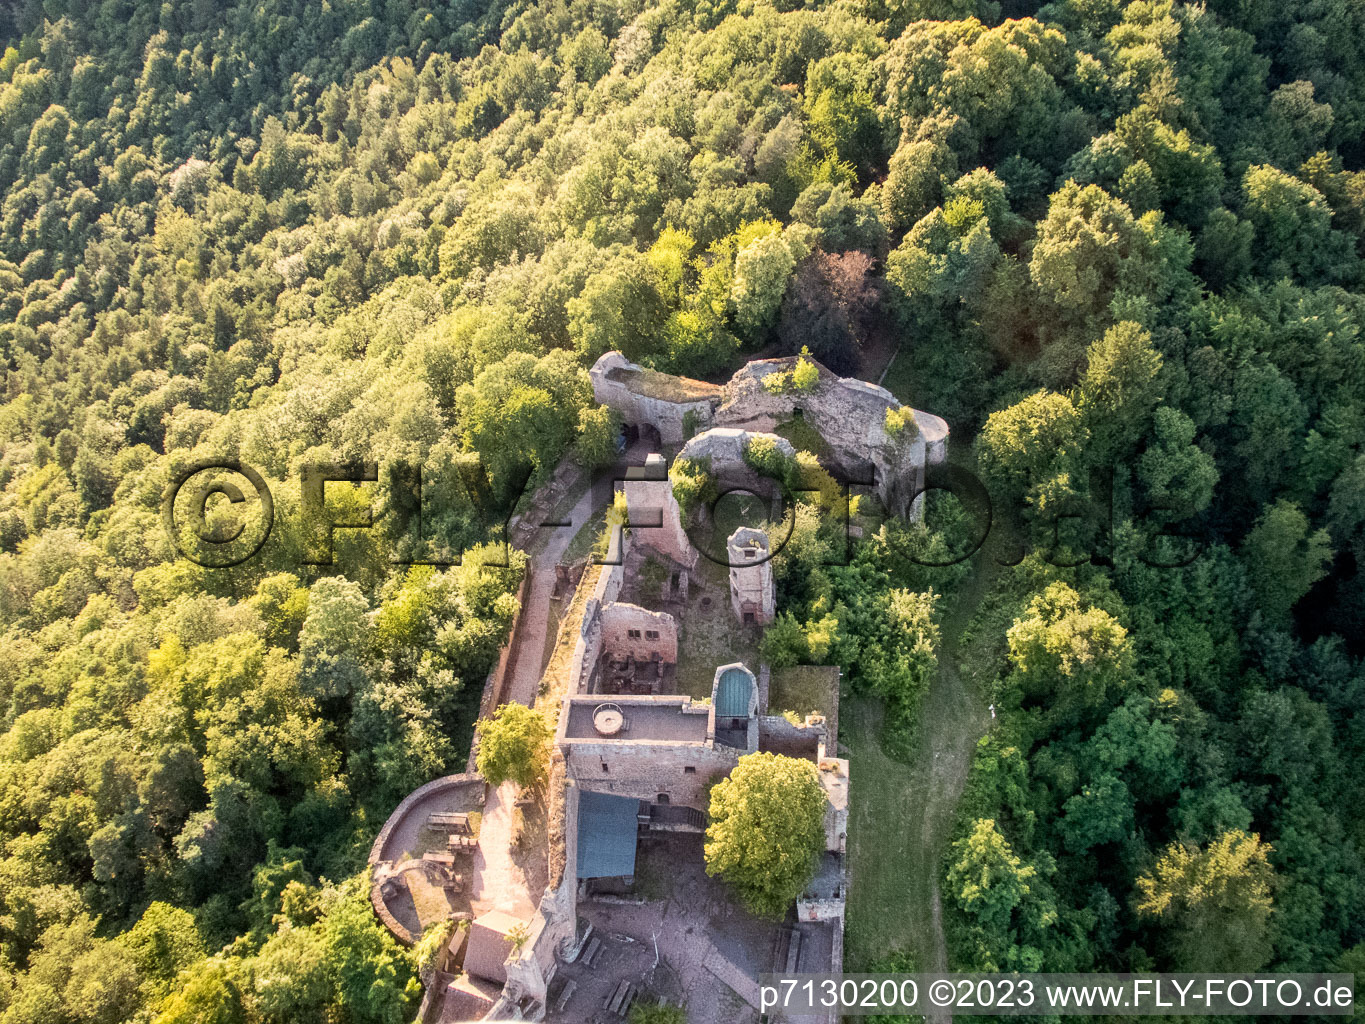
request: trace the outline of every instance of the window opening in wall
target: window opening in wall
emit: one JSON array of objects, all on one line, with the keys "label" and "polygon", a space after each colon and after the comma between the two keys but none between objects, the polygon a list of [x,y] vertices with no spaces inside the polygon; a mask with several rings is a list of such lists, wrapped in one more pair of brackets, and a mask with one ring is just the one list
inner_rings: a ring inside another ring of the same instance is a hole
[{"label": "window opening in wall", "polygon": [[645,638],[651,640],[658,640],[660,635],[658,630],[645,630]]},{"label": "window opening in wall", "polygon": [[696,770],[694,766],[684,766],[684,774],[695,774]]},{"label": "window opening in wall", "polygon": [[609,768],[607,762],[601,762],[601,768],[603,773],[609,773]]}]

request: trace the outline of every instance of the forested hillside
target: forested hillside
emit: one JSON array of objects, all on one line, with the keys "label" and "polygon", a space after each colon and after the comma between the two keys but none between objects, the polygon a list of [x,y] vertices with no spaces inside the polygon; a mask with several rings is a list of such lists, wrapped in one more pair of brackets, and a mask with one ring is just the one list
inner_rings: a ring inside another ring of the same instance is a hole
[{"label": "forested hillside", "polygon": [[[609,348],[659,369],[721,378],[749,353],[809,350],[834,370],[859,373],[870,350],[901,346],[887,386],[953,424],[955,453],[990,486],[1000,526],[972,566],[932,573],[897,556],[885,531],[860,544],[850,567],[822,566],[817,538],[789,554],[781,578],[786,657],[851,665],[850,686],[891,701],[890,752],[933,668],[934,616],[990,558],[992,587],[962,641],[976,684],[1001,716],[979,749],[943,882],[954,967],[1033,969],[1349,968],[1365,961],[1365,669],[1365,451],[1365,11],[1348,0],[1005,3],[947,0],[819,4],[535,2],[422,8],[403,0],[150,3],[29,0],[0,10],[0,354],[8,369],[0,425],[0,717],[0,1022],[403,1022],[414,1012],[414,965],[371,917],[362,876],[368,844],[396,800],[422,780],[463,767],[482,682],[512,619],[520,559],[499,570],[498,515],[568,454],[595,465],[614,456],[615,422],[593,403],[585,367]],[[438,555],[493,541],[452,568],[401,566],[408,539],[391,526],[403,489],[380,472],[375,530],[339,533],[335,567],[305,566],[298,483],[303,465],[359,460],[419,464]],[[161,524],[166,483],[198,460],[229,457],[257,467],[273,484],[277,527],[258,556],[228,571],[177,558]],[[489,493],[464,485],[481,465]]]}]

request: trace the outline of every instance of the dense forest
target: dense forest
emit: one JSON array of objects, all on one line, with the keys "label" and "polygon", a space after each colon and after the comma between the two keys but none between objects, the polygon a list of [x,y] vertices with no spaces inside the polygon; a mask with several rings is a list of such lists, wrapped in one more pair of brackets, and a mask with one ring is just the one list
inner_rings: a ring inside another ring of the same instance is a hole
[{"label": "dense forest", "polygon": [[[779,657],[850,665],[849,687],[888,700],[887,750],[900,750],[941,646],[950,643],[999,721],[979,746],[942,878],[952,966],[965,969],[1365,969],[1365,586],[1365,9],[1352,1],[852,0],[825,5],[749,0],[551,0],[421,7],[411,0],[144,3],[26,0],[0,9],[0,354],[7,371],[0,421],[0,1023],[391,1021],[414,1011],[414,964],[372,918],[363,879],[367,846],[396,800],[422,780],[464,767],[481,685],[512,619],[520,568],[487,518],[569,456],[595,466],[614,457],[616,423],[593,403],[585,367],[608,348],[659,369],[721,379],[750,353],[808,351],[837,372],[861,372],[868,352],[899,346],[887,386],[952,423],[954,456],[985,480],[997,511],[991,542],[967,564],[930,570],[901,555],[962,544],[964,509],[939,500],[942,536],[887,525],[836,566],[805,527],[780,567],[782,618],[765,646]],[[167,482],[206,458],[237,458],[266,474],[280,508],[261,554],[228,571],[179,558],[161,524]],[[383,473],[370,488],[377,528],[337,533],[335,565],[308,566],[298,512],[301,467],[368,459],[422,466],[430,544],[460,565],[402,566],[411,539],[392,526],[405,489]],[[940,636],[939,621],[974,581],[985,591],[961,636]]]}]

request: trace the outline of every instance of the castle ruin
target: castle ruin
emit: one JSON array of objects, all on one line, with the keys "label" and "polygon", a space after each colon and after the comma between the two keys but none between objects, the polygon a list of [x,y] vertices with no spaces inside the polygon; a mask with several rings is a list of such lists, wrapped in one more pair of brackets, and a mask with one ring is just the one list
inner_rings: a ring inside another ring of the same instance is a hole
[{"label": "castle ruin", "polygon": [[[722,468],[717,461],[741,453],[745,434],[776,433],[799,419],[822,438],[827,451],[814,453],[851,483],[870,485],[891,514],[912,517],[918,516],[927,467],[946,460],[949,429],[943,418],[918,410],[907,410],[888,390],[869,382],[841,377],[807,356],[750,361],[722,387],[639,367],[615,351],[600,357],[589,372],[597,401],[618,411],[627,425],[658,438],[663,445],[687,444],[688,456],[709,454],[717,471]],[[803,358],[818,370],[814,382],[803,388],[794,383],[793,370]]]}]

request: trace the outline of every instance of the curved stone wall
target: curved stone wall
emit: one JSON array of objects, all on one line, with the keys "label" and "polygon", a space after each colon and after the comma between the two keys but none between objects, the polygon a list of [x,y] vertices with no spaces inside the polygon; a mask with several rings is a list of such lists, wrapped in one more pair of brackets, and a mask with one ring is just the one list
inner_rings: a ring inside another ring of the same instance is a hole
[{"label": "curved stone wall", "polygon": [[372,866],[392,858],[385,856],[385,847],[394,829],[407,815],[415,805],[428,797],[445,789],[462,787],[476,784],[482,786],[484,781],[477,773],[463,773],[435,779],[419,787],[404,798],[391,814],[375,839],[367,862]]}]

